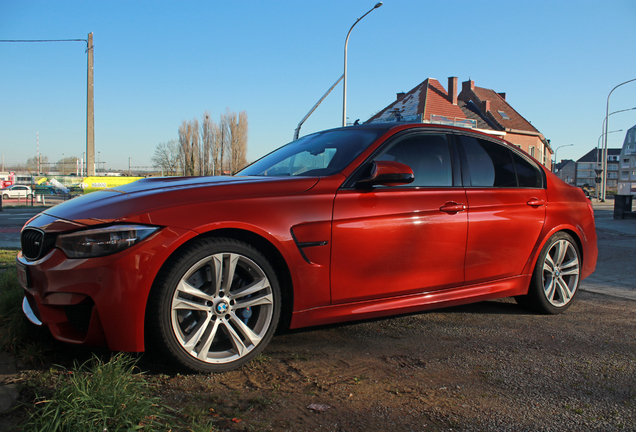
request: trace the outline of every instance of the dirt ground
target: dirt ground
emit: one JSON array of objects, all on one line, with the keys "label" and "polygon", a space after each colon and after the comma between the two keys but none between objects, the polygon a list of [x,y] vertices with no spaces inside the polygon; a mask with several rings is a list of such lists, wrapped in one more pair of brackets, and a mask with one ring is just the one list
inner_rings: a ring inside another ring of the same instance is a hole
[{"label": "dirt ground", "polygon": [[[543,431],[636,431],[636,301],[588,292],[579,292],[576,302],[565,314],[554,316],[542,316],[523,311],[511,298],[393,318],[307,330],[276,336],[260,357],[239,370],[217,375],[180,374],[145,354],[140,361],[154,392],[166,404],[201,419],[208,419],[220,430],[237,431]],[[600,233],[599,246],[610,248],[614,245],[613,234]],[[636,279],[622,267],[622,282]],[[635,255],[624,250],[621,256],[630,263]],[[623,236],[622,240],[633,250],[636,242]],[[58,352],[55,356],[58,362],[64,354]],[[601,287],[603,280],[597,278],[595,284]]]},{"label": "dirt ground", "polygon": [[586,430],[636,430],[636,344],[634,302],[581,292],[578,301],[567,313],[557,316],[539,316],[524,312],[510,299],[495,301],[402,317],[294,333],[275,337],[262,357],[239,370],[219,375],[153,375],[157,393],[168,404],[207,413],[222,430],[271,430],[318,431],[541,430],[567,431]]}]

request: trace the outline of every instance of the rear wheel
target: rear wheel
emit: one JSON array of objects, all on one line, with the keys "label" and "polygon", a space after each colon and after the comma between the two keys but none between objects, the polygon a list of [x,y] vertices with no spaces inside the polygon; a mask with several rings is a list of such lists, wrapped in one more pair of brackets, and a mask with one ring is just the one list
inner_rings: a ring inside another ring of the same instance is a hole
[{"label": "rear wheel", "polygon": [[560,232],[551,237],[542,249],[534,271],[527,296],[520,296],[515,299],[519,304],[540,313],[555,314],[562,313],[571,305],[577,293],[580,280],[580,255],[577,244],[568,233]]},{"label": "rear wheel", "polygon": [[248,244],[231,239],[201,239],[192,244],[184,253],[166,267],[157,278],[148,306],[148,320],[149,330],[156,344],[178,362],[191,369],[201,372],[222,372],[236,368],[250,361],[262,351],[271,339],[279,319],[281,298],[277,278],[271,265],[261,253]]}]

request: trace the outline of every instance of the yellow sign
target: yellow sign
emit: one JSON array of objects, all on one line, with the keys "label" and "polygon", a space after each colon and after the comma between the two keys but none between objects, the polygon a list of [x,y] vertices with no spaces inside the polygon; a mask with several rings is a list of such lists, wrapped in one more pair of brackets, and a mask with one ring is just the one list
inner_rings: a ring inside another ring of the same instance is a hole
[{"label": "yellow sign", "polygon": [[83,190],[85,194],[99,190],[110,188],[115,188],[122,185],[134,182],[145,177],[95,177],[88,177],[84,178],[80,186]]}]

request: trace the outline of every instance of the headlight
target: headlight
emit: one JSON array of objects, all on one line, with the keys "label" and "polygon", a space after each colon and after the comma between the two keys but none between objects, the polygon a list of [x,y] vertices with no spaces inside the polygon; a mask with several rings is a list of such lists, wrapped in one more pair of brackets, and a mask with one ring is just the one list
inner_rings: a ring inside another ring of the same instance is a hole
[{"label": "headlight", "polygon": [[58,235],[56,242],[56,247],[60,248],[69,258],[88,258],[105,256],[119,252],[128,248],[140,242],[159,229],[158,227],[154,227],[139,225],[115,225],[107,227],[93,229]]}]

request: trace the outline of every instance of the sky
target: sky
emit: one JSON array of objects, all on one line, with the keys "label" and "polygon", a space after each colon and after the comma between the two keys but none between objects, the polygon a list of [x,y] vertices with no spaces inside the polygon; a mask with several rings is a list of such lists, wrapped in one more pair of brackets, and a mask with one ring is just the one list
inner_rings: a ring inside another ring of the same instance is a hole
[{"label": "sky", "polygon": [[[249,121],[248,160],[253,160],[290,141],[299,122],[343,73],[345,36],[354,22],[374,6],[377,0],[354,0],[116,1],[61,1],[1,0],[0,5],[0,40],[83,39],[92,31],[94,40],[95,159],[108,169],[127,169],[129,162],[134,166],[149,166],[157,145],[177,138],[179,125],[185,120],[202,119],[206,110],[216,122],[225,110],[246,111]],[[636,2],[632,0],[463,1],[385,0],[383,6],[374,10],[354,27],[348,43],[347,113],[350,121],[363,121],[429,77],[438,79],[446,89],[449,76],[457,76],[461,82],[474,79],[475,85],[507,93],[507,102],[550,140],[560,159],[578,159],[596,146],[601,135],[608,95],[615,86],[636,78]],[[52,163],[64,157],[81,157],[86,148],[86,99],[87,59],[85,42],[0,43],[0,149],[5,165],[23,164],[38,151]],[[302,126],[301,135],[342,125],[342,86],[341,82]],[[627,129],[636,124],[636,109],[610,115],[609,130],[608,147],[621,147]],[[609,112],[636,108],[636,81],[618,87],[611,95]]]}]

